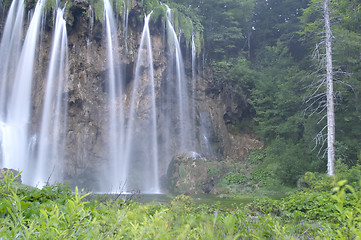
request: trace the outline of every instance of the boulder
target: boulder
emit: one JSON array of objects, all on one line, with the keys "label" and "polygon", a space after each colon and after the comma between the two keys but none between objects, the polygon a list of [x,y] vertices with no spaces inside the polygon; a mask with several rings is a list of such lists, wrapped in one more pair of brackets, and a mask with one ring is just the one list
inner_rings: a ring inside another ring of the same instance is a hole
[{"label": "boulder", "polygon": [[193,194],[212,193],[214,186],[215,181],[213,176],[209,175],[209,169],[220,163],[216,161],[210,161],[203,157],[198,154],[192,153],[181,154],[174,156],[168,168],[167,176],[168,180],[168,188],[171,193],[184,194]]}]

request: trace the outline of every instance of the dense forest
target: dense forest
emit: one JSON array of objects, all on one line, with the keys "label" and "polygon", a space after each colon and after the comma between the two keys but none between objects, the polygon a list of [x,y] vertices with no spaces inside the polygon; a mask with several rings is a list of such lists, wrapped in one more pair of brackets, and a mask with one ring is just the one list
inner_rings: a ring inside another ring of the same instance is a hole
[{"label": "dense forest", "polygon": [[[230,1],[226,0],[218,1],[209,0],[207,1],[179,1],[200,20],[204,29],[205,57],[207,63],[212,69],[215,86],[233,95],[245,109],[242,116],[230,120],[240,129],[254,131],[266,144],[265,149],[253,154],[261,163],[265,176],[269,177],[265,184],[275,184],[279,183],[294,186],[306,171],[327,173],[327,124],[325,104],[326,99],[324,82],[320,84],[326,72],[325,65],[325,23],[323,17],[323,6],[321,1],[285,0],[262,1],[244,0]],[[361,128],[360,101],[359,97],[361,89],[359,74],[361,47],[359,41],[361,36],[360,21],[360,1],[331,1],[329,5],[333,47],[334,93],[336,127],[335,158],[337,162],[336,169],[344,167],[354,168],[360,162],[360,140]]]}]

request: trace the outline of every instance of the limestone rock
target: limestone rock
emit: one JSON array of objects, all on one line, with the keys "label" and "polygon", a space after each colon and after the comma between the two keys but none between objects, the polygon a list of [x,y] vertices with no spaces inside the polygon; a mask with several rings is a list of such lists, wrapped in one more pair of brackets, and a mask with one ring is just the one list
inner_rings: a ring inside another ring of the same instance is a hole
[{"label": "limestone rock", "polygon": [[215,189],[215,183],[220,176],[213,176],[209,169],[222,168],[222,162],[214,161],[210,161],[203,157],[198,156],[193,153],[191,154],[187,153],[174,156],[169,166],[167,175],[168,179],[168,188],[172,193],[191,194],[214,193]]}]

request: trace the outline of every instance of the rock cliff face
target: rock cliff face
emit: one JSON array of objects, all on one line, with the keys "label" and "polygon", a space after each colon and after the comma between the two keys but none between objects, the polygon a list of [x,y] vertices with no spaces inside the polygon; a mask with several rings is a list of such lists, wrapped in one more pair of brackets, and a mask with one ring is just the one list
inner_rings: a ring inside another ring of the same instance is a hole
[{"label": "rock cliff face", "polygon": [[[107,99],[109,95],[109,91],[106,81],[108,70],[108,59],[106,54],[105,37],[102,23],[91,18],[92,11],[87,0],[74,0],[67,16],[69,75],[67,88],[63,93],[64,97],[68,97],[67,110],[67,125],[64,136],[66,143],[63,174],[65,181],[70,181],[72,185],[96,189],[99,184],[100,173],[107,161],[108,151],[105,147],[108,143],[109,139],[106,133],[106,127],[110,124],[108,116],[110,111]],[[195,98],[196,120],[195,128],[197,132],[201,132],[202,126],[208,135],[201,135],[197,134],[196,139],[206,137],[210,146],[202,146],[201,141],[194,141],[198,149],[203,149],[209,153],[209,157],[221,159],[225,157],[238,158],[244,158],[253,148],[263,146],[251,133],[243,133],[231,134],[226,126],[229,115],[235,114],[239,117],[242,107],[227,99],[221,90],[210,87],[213,80],[211,73],[204,65],[198,63],[196,78]],[[119,54],[123,57],[115,62],[115,67],[121,69],[124,75],[124,95],[117,98],[118,103],[123,102],[129,102],[140,38],[143,27],[142,11],[137,1],[133,1],[129,14],[129,24],[126,37],[123,19],[119,16],[118,25]],[[33,88],[32,119],[31,130],[34,134],[39,131],[45,84],[45,79],[51,48],[53,26],[51,12],[43,29],[39,51],[38,63],[35,71]],[[162,86],[166,81],[167,54],[164,27],[165,23],[159,19],[150,23],[154,68],[154,78],[156,79],[157,99],[160,98]],[[168,156],[165,152],[176,152],[164,148],[160,153],[159,176],[163,180],[173,156]],[[187,77],[192,79],[192,67],[189,63],[190,56],[188,43],[181,41]],[[0,6],[0,20],[5,20],[5,12]],[[209,191],[208,183],[204,183],[204,193]],[[156,118],[161,119],[167,116],[159,114]],[[162,104],[157,100],[158,107]],[[4,24],[0,24],[0,30]],[[145,91],[143,95],[145,100]],[[162,128],[161,124],[158,128]]]}]

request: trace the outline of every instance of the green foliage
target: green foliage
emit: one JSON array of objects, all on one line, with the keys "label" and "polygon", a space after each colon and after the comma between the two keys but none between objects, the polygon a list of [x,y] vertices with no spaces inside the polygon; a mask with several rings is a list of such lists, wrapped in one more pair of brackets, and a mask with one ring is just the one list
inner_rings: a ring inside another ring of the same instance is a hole
[{"label": "green foliage", "polygon": [[173,199],[171,203],[171,208],[179,210],[186,208],[191,208],[193,204],[193,201],[190,196],[183,195],[179,195]]},{"label": "green foliage", "polygon": [[229,174],[225,176],[225,178],[228,184],[233,184],[238,185],[246,183],[247,181],[246,177],[242,174]]},{"label": "green foliage", "polygon": [[248,162],[252,164],[258,164],[262,162],[265,156],[263,151],[259,149],[254,149],[256,150],[252,150],[247,159],[247,163]]},{"label": "green foliage", "polygon": [[204,39],[203,35],[204,36],[202,32],[196,30],[196,32],[194,34],[194,41],[197,53],[198,56],[203,48],[204,50]]},{"label": "green foliage", "polygon": [[[104,16],[104,0],[89,0],[89,2],[91,5],[93,9],[94,16],[97,21],[103,22]],[[121,16],[124,14],[127,2],[127,0],[109,0],[111,5],[112,6],[115,13],[116,14]],[[129,5],[130,3],[131,5],[131,0],[130,1]]]},{"label": "green foliage", "polygon": [[336,186],[337,181],[343,180],[347,181],[348,184],[355,189],[359,190],[360,185],[359,184],[361,180],[361,165],[357,164],[351,167],[344,163],[340,160],[337,160],[335,166],[335,176],[330,176],[324,173],[310,172],[306,172],[303,177],[299,179],[299,186],[304,187],[308,189],[312,189],[312,191],[318,192],[322,192],[329,191]]},{"label": "green foliage", "polygon": [[178,16],[179,20],[178,20],[180,28],[181,28],[182,32],[187,40],[190,41],[192,37],[193,31],[193,25],[191,19],[186,17],[184,14],[179,14]]},{"label": "green foliage", "polygon": [[340,160],[336,162],[335,168],[335,172],[337,180],[346,180],[349,185],[356,189],[359,189],[360,186],[359,183],[361,179],[361,165],[359,164],[357,164],[351,167],[350,168],[347,164],[343,163]]},{"label": "green foliage", "polygon": [[50,0],[46,0],[45,2],[45,6],[44,7],[45,11],[49,12],[54,10],[55,6],[55,1]]},{"label": "green foliage", "polygon": [[94,14],[95,19],[98,21],[103,22],[104,16],[104,4],[103,0],[90,0],[91,4],[93,8]]},{"label": "green foliage", "polygon": [[[1,219],[0,238],[9,239],[351,239],[360,235],[360,226],[361,192],[348,185],[344,185],[345,181],[338,183],[334,194],[327,192],[299,192],[281,200],[261,199],[245,207],[236,206],[231,209],[221,209],[219,205],[212,206],[196,205],[189,196],[181,195],[174,198],[170,204],[162,205],[148,204],[142,205],[132,202],[125,204],[121,201],[108,200],[100,203],[96,201],[90,202],[85,201],[86,195],[82,195],[76,187],[74,194],[70,194],[66,189],[54,191],[55,187],[46,188],[43,193],[47,200],[36,205],[29,201],[28,192],[19,193],[13,177],[6,175],[0,186],[1,193],[0,197]],[[57,196],[63,200],[58,202],[50,196],[57,194],[65,190],[65,195]],[[25,211],[34,211],[33,215],[27,215]]]},{"label": "green foliage", "polygon": [[176,1],[168,1],[167,3],[172,10],[172,23],[177,35],[181,32],[185,38],[188,43],[191,41],[193,34],[195,37],[195,44],[198,55],[204,48],[203,31],[204,29],[200,19],[200,15],[198,14],[197,9],[193,9],[188,6],[184,1],[180,1],[174,0]]},{"label": "green foliage", "polygon": [[221,87],[228,89],[235,95],[242,99],[250,96],[250,92],[254,87],[255,82],[263,76],[260,74],[251,67],[249,62],[244,58],[239,58],[237,59],[230,59],[226,61],[214,62],[211,63],[213,72],[216,80],[215,84]]},{"label": "green foliage", "polygon": [[314,191],[329,191],[331,190],[333,186],[334,178],[327,175],[328,174],[322,173],[306,172],[305,174],[299,181],[301,187],[306,187],[311,189]]},{"label": "green foliage", "polygon": [[335,206],[335,201],[332,201],[331,195],[330,191],[328,192],[323,192],[321,195],[320,192],[307,192],[294,194],[284,200],[282,205],[283,211],[289,212],[289,218],[304,218],[308,220],[322,220],[333,221],[337,214]]},{"label": "green foliage", "polygon": [[156,0],[143,0],[142,3],[143,11],[147,14],[148,14],[159,6],[159,2]]},{"label": "green foliage", "polygon": [[182,162],[179,166],[179,171],[178,169],[180,177],[182,179],[184,179],[186,177],[186,173],[185,166]]},{"label": "green foliage", "polygon": [[201,22],[204,27],[205,34],[204,37],[208,55],[211,60],[216,60],[220,61],[228,58],[237,57],[239,53],[242,53],[244,44],[245,41],[252,23],[252,12],[256,2],[252,0],[243,1],[237,0],[238,1],[230,0],[210,0],[208,1],[191,1],[185,6],[200,12],[197,16],[201,16]]},{"label": "green foliage", "polygon": [[361,192],[355,190],[351,185],[345,185],[346,181],[344,180],[338,182],[336,187],[333,189],[336,193],[331,198],[337,202],[336,209],[339,214],[335,217],[338,221],[339,226],[336,231],[338,239],[352,239],[356,237],[356,239],[361,239]]},{"label": "green foliage", "polygon": [[153,9],[153,14],[152,12],[151,19],[155,21],[156,21],[160,18],[163,23],[165,21],[166,11],[166,7],[163,5],[159,5],[157,6]]},{"label": "green foliage", "polygon": [[251,101],[257,115],[256,120],[259,124],[258,131],[266,140],[270,140],[280,136],[288,138],[297,141],[303,129],[302,124],[303,119],[301,113],[303,106],[299,103],[302,103],[302,88],[300,84],[305,72],[298,70],[296,65],[290,66],[290,63],[293,61],[286,48],[280,43],[276,46],[272,47],[267,47],[260,58],[260,64],[265,74],[255,81],[255,86],[251,94]]},{"label": "green foliage", "polygon": [[5,8],[10,6],[13,0],[3,0],[2,3],[3,7],[5,7]]},{"label": "green foliage", "polygon": [[257,167],[253,169],[252,173],[252,177],[253,181],[261,187],[266,187],[270,185],[272,186],[274,183],[274,181],[272,181],[272,177],[271,171],[264,166],[261,165],[260,167]]},{"label": "green foliage", "polygon": [[281,138],[276,138],[265,150],[256,152],[258,161],[262,160],[257,167],[253,168],[252,175],[253,180],[260,186],[270,189],[276,189],[284,185],[295,187],[300,177],[302,177],[305,172],[310,171],[316,171],[318,166],[311,163],[318,161],[310,155],[306,156],[304,146],[301,144],[294,144]]},{"label": "green foliage", "polygon": [[207,176],[210,177],[219,177],[221,173],[220,169],[216,166],[212,167],[214,166],[210,167],[207,170]]}]

